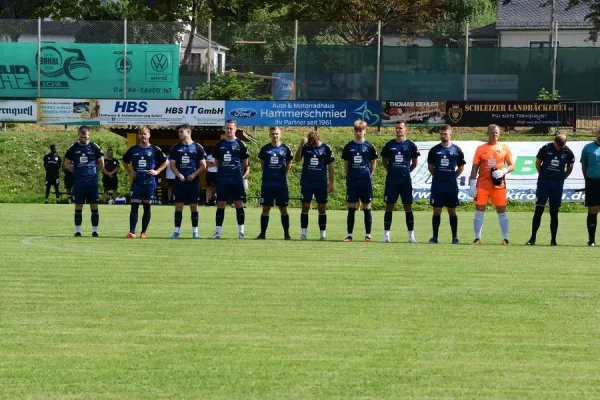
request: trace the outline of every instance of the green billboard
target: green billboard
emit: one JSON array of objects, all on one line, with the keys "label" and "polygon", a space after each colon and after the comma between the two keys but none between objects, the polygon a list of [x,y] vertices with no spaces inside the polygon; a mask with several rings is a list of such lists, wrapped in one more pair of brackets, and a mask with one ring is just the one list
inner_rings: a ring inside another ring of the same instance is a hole
[{"label": "green billboard", "polygon": [[[178,99],[179,45],[171,44],[164,45],[132,44],[127,46],[127,55],[124,56],[124,44],[42,43],[40,57],[41,97],[52,98],[124,98],[124,76],[127,81],[126,90],[128,99]],[[38,43],[26,43],[0,42],[0,98],[34,98],[38,96]]]}]

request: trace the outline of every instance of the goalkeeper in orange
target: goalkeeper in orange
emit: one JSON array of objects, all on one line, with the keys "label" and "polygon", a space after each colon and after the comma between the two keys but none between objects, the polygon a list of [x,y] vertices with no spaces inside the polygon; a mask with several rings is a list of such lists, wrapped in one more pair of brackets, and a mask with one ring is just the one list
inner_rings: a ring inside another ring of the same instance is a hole
[{"label": "goalkeeper in orange", "polygon": [[507,196],[505,176],[514,170],[514,165],[512,153],[507,145],[499,142],[500,130],[498,125],[493,124],[488,126],[487,132],[488,136],[488,142],[479,146],[475,153],[470,178],[470,186],[469,193],[474,199],[475,206],[474,229],[475,237],[474,244],[481,244],[481,235],[486,207],[490,200],[496,209],[503,238],[502,245],[509,245],[508,235],[509,223],[506,210]]}]

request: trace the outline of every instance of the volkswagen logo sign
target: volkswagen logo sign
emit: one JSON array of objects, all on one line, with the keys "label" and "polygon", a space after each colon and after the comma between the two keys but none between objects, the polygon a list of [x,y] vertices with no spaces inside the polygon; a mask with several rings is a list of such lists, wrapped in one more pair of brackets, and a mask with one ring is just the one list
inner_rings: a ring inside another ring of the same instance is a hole
[{"label": "volkswagen logo sign", "polygon": [[255,110],[244,108],[238,108],[230,111],[230,115],[233,117],[238,118],[250,118],[258,114]]},{"label": "volkswagen logo sign", "polygon": [[151,61],[151,65],[152,69],[156,72],[162,72],[166,70],[169,65],[169,61],[168,57],[164,54],[156,54],[152,56]]}]

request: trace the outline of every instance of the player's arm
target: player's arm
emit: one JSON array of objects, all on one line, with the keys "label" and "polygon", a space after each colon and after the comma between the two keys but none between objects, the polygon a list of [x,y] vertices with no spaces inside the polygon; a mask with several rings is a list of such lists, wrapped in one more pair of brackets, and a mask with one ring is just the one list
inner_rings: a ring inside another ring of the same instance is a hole
[{"label": "player's arm", "polygon": [[286,168],[286,174],[289,173],[292,168],[292,159],[291,159],[287,161]]},{"label": "player's arm", "polygon": [[347,160],[344,160],[344,175],[347,176],[348,174],[349,168],[349,164]]},{"label": "player's arm", "polygon": [[47,170],[49,165],[48,162],[47,158],[45,155],[43,159],[44,168]]},{"label": "player's arm", "polygon": [[409,172],[410,171],[411,172],[417,167],[418,163],[418,158],[420,155],[420,153],[416,145],[412,142],[411,143],[411,153],[412,151],[411,158],[411,163]]},{"label": "player's arm", "polygon": [[123,165],[124,169],[128,175],[129,176],[132,178],[135,178],[136,174],[135,173],[130,167],[129,163],[127,163],[125,159],[124,157],[121,161],[122,165]]},{"label": "player's arm", "polygon": [[377,161],[378,160],[374,159],[370,161],[369,167],[371,174],[373,173],[376,168],[377,162]]},{"label": "player's arm", "polygon": [[181,174],[181,173],[176,166],[176,161],[174,160],[170,160],[169,164],[172,172],[181,182],[185,181],[185,178],[183,174]]},{"label": "player's arm", "polygon": [[110,176],[110,174],[105,168],[105,164],[103,156],[99,157],[96,161],[97,163],[97,168],[103,172],[104,173]]},{"label": "player's arm", "polygon": [[565,174],[565,179],[569,177],[573,171],[574,163],[568,163],[567,166]]},{"label": "player's arm", "polygon": [[418,163],[418,157],[415,157],[411,159],[410,172],[411,172],[417,167]]},{"label": "player's arm", "polygon": [[247,179],[248,176],[250,172],[250,168],[248,159],[247,158],[242,160],[242,167],[244,170],[245,171],[242,177],[243,179]]},{"label": "player's arm", "polygon": [[541,171],[542,164],[542,160],[538,159],[536,159],[536,169],[538,173],[538,175]]},{"label": "player's arm", "polygon": [[193,173],[188,176],[187,180],[191,182],[194,179],[204,170],[206,169],[206,161],[205,159],[201,159],[200,161],[199,159],[199,167]]},{"label": "player's arm", "polygon": [[464,164],[459,166],[458,166],[456,171],[455,173],[455,177],[458,178],[459,178],[462,173],[463,173],[464,169]]},{"label": "player's arm", "polygon": [[113,176],[117,174],[120,168],[120,164],[118,163],[117,162],[115,170],[111,172],[111,176]]},{"label": "player's arm", "polygon": [[67,158],[66,157],[63,164],[63,168],[67,171],[71,173],[74,173],[73,165],[71,160]]},{"label": "player's arm", "polygon": [[334,191],[334,167],[333,162],[329,164],[328,165],[328,192],[330,193]]},{"label": "player's arm", "polygon": [[302,138],[297,149],[294,159],[296,162],[300,162],[302,160],[303,152],[304,145],[307,143],[307,138]]},{"label": "player's arm", "polygon": [[374,146],[371,145],[370,148],[370,155],[371,159],[370,161],[369,168],[372,175],[375,169],[376,169],[377,163],[377,158],[379,157],[376,150]]},{"label": "player's arm", "polygon": [[472,167],[470,175],[470,180],[476,180],[478,175],[479,168],[479,164],[473,164]]}]

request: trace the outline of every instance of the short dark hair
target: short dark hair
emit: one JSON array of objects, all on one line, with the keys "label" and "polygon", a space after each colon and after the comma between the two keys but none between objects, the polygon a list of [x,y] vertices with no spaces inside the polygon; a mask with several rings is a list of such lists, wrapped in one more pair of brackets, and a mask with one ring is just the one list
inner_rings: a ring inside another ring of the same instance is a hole
[{"label": "short dark hair", "polygon": [[560,134],[555,136],[554,142],[558,145],[562,147],[566,145],[567,139],[565,135],[562,135]]},{"label": "short dark hair", "polygon": [[85,132],[89,132],[90,130],[89,126],[83,125],[78,128],[78,133]]},{"label": "short dark hair", "polygon": [[451,131],[452,129],[451,125],[447,124],[443,124],[442,126],[441,124],[439,131],[440,129],[440,132],[444,131],[449,130]]},{"label": "short dark hair", "polygon": [[179,129],[190,130],[191,132],[192,128],[189,124],[183,124],[177,127],[177,131],[181,130]]},{"label": "short dark hair", "polygon": [[270,126],[269,129],[269,131],[278,129],[279,130],[281,131],[281,128],[278,126]]},{"label": "short dark hair", "polygon": [[57,149],[55,148],[57,147],[56,144],[52,144],[49,146],[51,150]]},{"label": "short dark hair", "polygon": [[225,124],[235,124],[237,127],[237,121],[232,119],[230,119],[226,121]]}]

